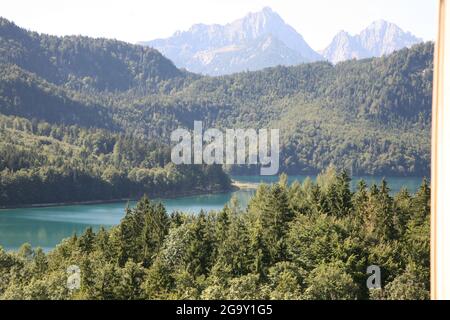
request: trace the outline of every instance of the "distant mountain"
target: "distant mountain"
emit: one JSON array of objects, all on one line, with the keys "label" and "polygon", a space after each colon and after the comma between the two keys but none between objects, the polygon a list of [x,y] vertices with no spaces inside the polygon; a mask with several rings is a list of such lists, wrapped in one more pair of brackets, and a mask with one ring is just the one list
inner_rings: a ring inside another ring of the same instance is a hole
[{"label": "distant mountain", "polygon": [[310,62],[324,59],[319,54],[315,52],[293,28],[284,22],[278,14],[266,7],[260,12],[250,13],[243,18],[225,25],[212,25],[196,24],[187,31],[182,32],[178,31],[171,38],[161,39],[140,43],[155,48],[170,59],[178,66],[194,72],[212,75],[219,75],[248,70],[256,70],[278,65],[293,65],[305,62]]},{"label": "distant mountain", "polygon": [[359,59],[371,57],[378,57],[406,47],[410,47],[423,41],[410,33],[404,31],[396,25],[392,23],[383,20],[379,20],[370,25],[360,33],[353,36],[344,31],[339,32],[333,39],[330,45],[324,50],[321,53],[326,59],[334,63],[351,59]]}]

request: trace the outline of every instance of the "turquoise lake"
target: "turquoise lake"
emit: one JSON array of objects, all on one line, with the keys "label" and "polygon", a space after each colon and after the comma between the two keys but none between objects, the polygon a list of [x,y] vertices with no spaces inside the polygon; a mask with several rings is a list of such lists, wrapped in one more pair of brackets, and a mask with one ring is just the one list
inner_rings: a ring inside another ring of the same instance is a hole
[{"label": "turquoise lake", "polygon": [[[42,247],[46,252],[55,247],[61,240],[75,234],[81,234],[89,225],[96,231],[102,226],[107,228],[118,224],[124,215],[124,209],[128,203],[125,202],[85,205],[70,205],[54,207],[9,209],[0,210],[0,246],[7,250],[17,250],[23,243],[28,242],[34,247]],[[206,211],[219,210],[235,195],[241,207],[245,207],[255,190],[239,190],[233,192],[166,199],[160,199],[165,205],[168,212],[179,211],[197,213],[202,209]],[[411,192],[415,192],[423,179],[415,177],[391,177],[387,179],[392,193],[397,193],[403,186]],[[240,182],[255,183],[265,182],[266,183],[277,182],[279,177],[243,176],[232,178]],[[383,177],[353,177],[352,184],[353,189],[359,179],[364,179],[368,184],[379,183]],[[303,181],[307,176],[290,176],[289,182],[296,180]],[[128,204],[133,207],[134,202]]]}]

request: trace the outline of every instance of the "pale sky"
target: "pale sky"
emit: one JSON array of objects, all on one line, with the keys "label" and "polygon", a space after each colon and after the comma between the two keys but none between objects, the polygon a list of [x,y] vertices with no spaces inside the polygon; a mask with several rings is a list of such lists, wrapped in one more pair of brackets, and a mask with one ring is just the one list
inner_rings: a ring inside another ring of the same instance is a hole
[{"label": "pale sky", "polygon": [[405,30],[425,40],[435,40],[438,0],[162,0],[156,1],[146,0],[38,0],[1,0],[0,9],[0,16],[13,21],[19,26],[35,31],[56,35],[83,35],[87,36],[113,38],[133,43],[171,36],[176,30],[186,30],[194,23],[224,24],[242,17],[250,11],[255,12],[267,6],[278,12],[285,21],[296,29],[315,50],[320,50],[327,46],[338,31],[345,30],[353,34],[357,33],[375,20],[382,19],[395,23]]}]

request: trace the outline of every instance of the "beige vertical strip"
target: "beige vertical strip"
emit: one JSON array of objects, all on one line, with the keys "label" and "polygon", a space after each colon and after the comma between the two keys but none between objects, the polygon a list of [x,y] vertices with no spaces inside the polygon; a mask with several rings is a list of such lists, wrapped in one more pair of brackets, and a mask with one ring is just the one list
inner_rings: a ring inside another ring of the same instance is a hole
[{"label": "beige vertical strip", "polygon": [[[450,58],[445,56],[450,54],[449,50],[445,46],[445,41],[449,45],[449,40],[444,40],[450,36],[450,32],[447,30],[450,25],[450,21],[446,23],[445,19],[448,14],[449,7],[448,0],[439,0],[439,27],[438,36],[436,40],[434,68],[433,104],[432,119],[432,168],[431,193],[431,299],[450,299],[449,293],[450,291],[449,283],[450,277],[445,275],[445,271],[450,272],[450,259],[449,255],[450,251],[446,245],[450,245],[447,241],[450,240],[450,224],[449,191],[445,189],[450,185],[450,172],[447,168],[450,164],[450,153],[446,145],[444,149],[444,143],[449,143],[450,123],[449,112],[445,113],[444,106],[445,100],[445,90],[449,91],[448,84],[450,80],[449,69]],[[450,99],[449,92],[446,99]],[[450,108],[447,101],[447,110]],[[448,127],[443,127],[445,123]]]}]

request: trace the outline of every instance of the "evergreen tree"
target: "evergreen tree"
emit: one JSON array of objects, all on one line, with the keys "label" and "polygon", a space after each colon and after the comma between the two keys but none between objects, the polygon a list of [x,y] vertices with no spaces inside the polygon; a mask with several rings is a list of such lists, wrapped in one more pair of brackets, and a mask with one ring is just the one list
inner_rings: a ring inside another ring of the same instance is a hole
[{"label": "evergreen tree", "polygon": [[335,216],[342,217],[347,215],[351,212],[352,208],[352,194],[350,188],[350,182],[351,180],[346,171],[344,171],[336,177],[336,181],[329,186],[328,192],[328,196],[327,196],[330,210]]},{"label": "evergreen tree", "polygon": [[357,189],[353,196],[352,200],[353,204],[352,205],[354,209],[355,215],[356,220],[358,225],[364,225],[364,216],[365,218],[367,208],[366,208],[369,197],[367,190],[367,185],[364,180],[360,180],[357,185]]},{"label": "evergreen tree", "polygon": [[414,198],[413,202],[414,212],[413,220],[418,224],[424,223],[425,221],[429,219],[430,211],[430,205],[431,191],[428,182],[426,178],[424,178],[420,187]]},{"label": "evergreen tree", "polygon": [[139,210],[144,210],[144,222],[142,230],[142,234],[143,262],[145,267],[148,267],[152,263],[153,258],[161,247],[163,243],[164,239],[168,232],[169,224],[169,218],[167,214],[164,206],[160,203],[156,204],[151,204],[149,201],[144,208],[136,209]]},{"label": "evergreen tree", "polygon": [[145,276],[145,270],[142,265],[131,261],[129,261],[125,264],[124,268],[120,269],[119,276],[119,282],[116,289],[117,293],[116,299],[127,300],[132,300],[143,299],[144,297],[143,285]]},{"label": "evergreen tree", "polygon": [[92,227],[88,227],[84,233],[78,240],[78,245],[81,251],[87,253],[91,252],[93,249],[95,241],[96,236],[94,232],[93,231]]},{"label": "evergreen tree", "polygon": [[135,218],[133,210],[127,208],[126,211],[125,216],[121,222],[118,229],[118,258],[119,266],[124,266],[126,262],[130,259],[138,263],[138,258],[140,250],[138,244],[139,234],[136,234],[135,225]]}]

